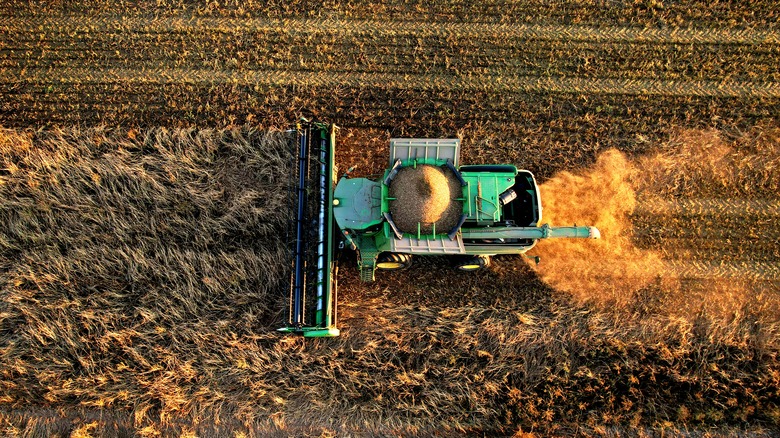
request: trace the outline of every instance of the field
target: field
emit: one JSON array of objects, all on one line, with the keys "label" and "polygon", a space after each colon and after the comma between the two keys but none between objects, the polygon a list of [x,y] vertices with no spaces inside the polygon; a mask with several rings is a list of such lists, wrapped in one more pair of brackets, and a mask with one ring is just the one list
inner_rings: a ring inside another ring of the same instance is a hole
[{"label": "field", "polygon": [[[115,2],[8,1],[0,5],[0,436],[380,436],[541,435],[640,436],[773,436],[780,432],[780,10],[776,2],[631,1],[389,1],[379,6],[362,0],[265,2],[220,0]],[[464,163],[511,163],[534,172],[541,185],[545,219],[556,225],[597,225],[604,239],[584,242],[541,242],[533,252],[542,262],[498,256],[489,270],[471,275],[453,273],[444,259],[418,260],[409,271],[382,275],[366,286],[350,266],[339,270],[341,338],[309,341],[276,333],[286,307],[285,190],[290,163],[284,130],[301,115],[339,124],[337,166],[366,176],[383,169],[390,137],[461,137]]]}]

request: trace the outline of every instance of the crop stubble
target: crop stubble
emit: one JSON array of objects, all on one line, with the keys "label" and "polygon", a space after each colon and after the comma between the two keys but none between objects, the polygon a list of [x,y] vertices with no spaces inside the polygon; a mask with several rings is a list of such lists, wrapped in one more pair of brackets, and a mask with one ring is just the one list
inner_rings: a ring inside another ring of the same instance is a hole
[{"label": "crop stubble", "polygon": [[[202,418],[220,418],[226,430],[314,433],[313,424],[340,431],[430,433],[445,427],[452,431],[620,432],[630,428],[777,428],[779,418],[777,369],[777,191],[778,37],[776,4],[715,6],[687,1],[667,6],[580,3],[564,9],[527,2],[449,2],[412,6],[407,2],[335,4],[326,13],[308,2],[244,2],[155,2],[120,11],[99,2],[0,5],[0,122],[8,128],[103,124],[124,126],[125,130],[29,134],[36,142],[24,152],[47,160],[16,169],[18,178],[4,207],[13,237],[4,238],[3,371],[0,418],[10,430],[110,433],[119,430],[216,433]],[[267,152],[264,134],[235,131],[164,131],[150,126],[233,126],[251,123],[281,127],[303,114],[340,123],[339,166],[363,165],[370,174],[384,163],[388,136],[463,136],[465,163],[509,161],[534,171],[552,192],[547,213],[557,221],[585,221],[555,202],[570,194],[558,171],[574,170],[574,183],[586,181],[587,217],[607,221],[597,251],[543,242],[543,263],[536,272],[517,259],[499,258],[492,270],[474,275],[430,275],[447,265],[434,257],[403,273],[380,276],[375,286],[359,285],[354,270],[342,270],[343,336],[328,343],[305,343],[268,332],[279,320],[280,300],[267,299],[279,277],[267,267],[279,258],[274,197],[265,199],[284,164],[243,145]],[[587,269],[595,283],[567,285],[549,268]],[[612,190],[628,190],[633,203],[607,203]],[[3,160],[19,166],[18,139]],[[242,171],[270,168],[261,181]],[[138,131],[143,141],[124,137]]]}]

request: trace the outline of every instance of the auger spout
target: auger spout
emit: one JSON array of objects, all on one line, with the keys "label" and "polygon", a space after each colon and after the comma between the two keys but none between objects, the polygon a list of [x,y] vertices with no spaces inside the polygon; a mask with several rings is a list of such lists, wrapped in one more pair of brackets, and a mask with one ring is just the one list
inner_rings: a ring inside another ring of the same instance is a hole
[{"label": "auger spout", "polygon": [[494,227],[472,228],[462,228],[461,231],[463,239],[477,239],[484,240],[507,239],[536,239],[559,238],[585,238],[596,239],[600,238],[600,232],[596,227],[590,226],[573,226],[553,227],[546,224],[540,227]]}]

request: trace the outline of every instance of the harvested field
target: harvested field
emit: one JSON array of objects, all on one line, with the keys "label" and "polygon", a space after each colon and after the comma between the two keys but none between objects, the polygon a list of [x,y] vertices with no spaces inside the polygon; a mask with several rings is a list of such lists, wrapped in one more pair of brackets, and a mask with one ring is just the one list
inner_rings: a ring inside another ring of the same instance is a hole
[{"label": "harvested field", "polygon": [[[780,235],[780,120],[780,9],[775,2],[583,2],[493,1],[289,2],[142,0],[131,5],[91,0],[74,2],[8,1],[0,5],[0,344],[0,435],[7,436],[391,436],[553,434],[610,435],[776,435],[780,430]],[[389,137],[461,137],[464,164],[508,162],[533,171],[542,186],[545,219],[557,225],[597,224],[604,238],[594,242],[547,241],[537,245],[538,267],[516,257],[497,257],[489,270],[475,274],[453,273],[443,258],[419,258],[408,271],[378,275],[376,284],[360,284],[355,269],[340,269],[341,338],[308,341],[276,334],[285,306],[286,191],[289,161],[283,131],[301,115],[339,123],[337,161],[341,170],[359,164],[356,174],[376,174],[386,165]]]}]

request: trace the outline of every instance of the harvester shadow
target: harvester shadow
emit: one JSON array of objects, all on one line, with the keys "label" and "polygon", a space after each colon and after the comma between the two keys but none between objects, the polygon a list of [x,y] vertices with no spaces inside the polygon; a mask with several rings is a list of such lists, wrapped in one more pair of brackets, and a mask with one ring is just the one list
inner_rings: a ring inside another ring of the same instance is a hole
[{"label": "harvester shadow", "polygon": [[354,302],[362,300],[381,300],[400,305],[439,307],[488,307],[517,310],[525,310],[547,308],[556,298],[557,291],[543,282],[524,260],[517,256],[502,256],[494,257],[491,266],[479,272],[461,272],[454,269],[451,258],[440,256],[416,257],[413,264],[409,269],[398,271],[377,271],[375,283],[361,283],[353,258],[344,260],[339,271],[340,302]]}]

